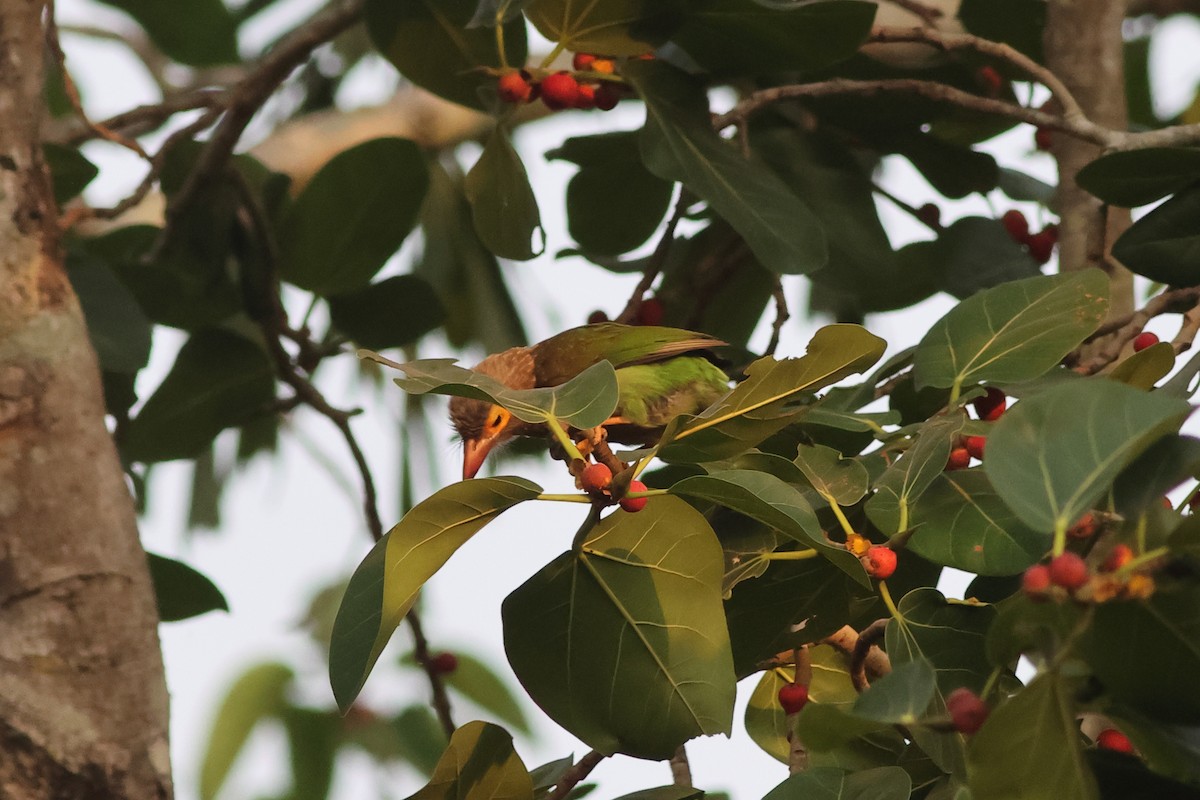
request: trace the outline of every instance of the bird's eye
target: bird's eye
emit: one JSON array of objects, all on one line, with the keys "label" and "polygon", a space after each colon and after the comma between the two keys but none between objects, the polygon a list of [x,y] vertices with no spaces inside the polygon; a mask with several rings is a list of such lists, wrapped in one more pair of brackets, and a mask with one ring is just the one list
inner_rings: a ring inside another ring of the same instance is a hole
[{"label": "bird's eye", "polygon": [[501,408],[494,408],[487,422],[487,428],[491,431],[497,431],[503,427],[509,420],[509,412]]}]

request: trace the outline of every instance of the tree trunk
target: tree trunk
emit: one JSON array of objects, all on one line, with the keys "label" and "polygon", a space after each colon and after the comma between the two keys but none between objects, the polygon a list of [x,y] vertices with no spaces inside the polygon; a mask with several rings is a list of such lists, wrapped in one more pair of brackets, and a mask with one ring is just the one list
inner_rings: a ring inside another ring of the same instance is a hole
[{"label": "tree trunk", "polygon": [[157,634],[157,614],[145,556],[138,540],[133,504],[114,445],[106,429],[99,370],[78,303],[65,276],[50,178],[39,147],[39,124],[42,117],[43,16],[47,9],[41,0],[0,0],[0,797],[10,800],[65,798],[154,800],[171,796],[167,724],[167,696]]},{"label": "tree trunk", "polygon": [[[1049,0],[1044,35],[1046,66],[1065,83],[1091,120],[1119,131],[1127,127],[1122,28],[1127,0]],[[1100,147],[1062,134],[1054,134],[1053,152],[1059,167],[1058,209],[1061,219],[1059,235],[1059,257],[1062,271],[1096,267],[1106,270],[1112,282],[1110,316],[1119,318],[1134,310],[1132,274],[1109,259],[1111,244],[1131,223],[1128,209],[1109,208],[1075,184],[1077,171],[1100,155]]]}]

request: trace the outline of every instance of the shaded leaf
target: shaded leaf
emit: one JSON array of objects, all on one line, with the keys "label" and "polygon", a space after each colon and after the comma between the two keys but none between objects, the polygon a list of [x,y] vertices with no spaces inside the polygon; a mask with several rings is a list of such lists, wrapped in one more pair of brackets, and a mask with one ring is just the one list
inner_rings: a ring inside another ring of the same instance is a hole
[{"label": "shaded leaf", "polygon": [[523,163],[503,127],[497,126],[489,137],[482,153],[465,178],[464,189],[472,210],[474,227],[482,243],[497,256],[518,260],[527,260],[542,253],[541,245],[535,250],[533,240],[542,227],[538,206]]},{"label": "shaded leaf", "polygon": [[228,604],[222,593],[210,579],[195,569],[179,561],[151,553],[147,553],[150,574],[156,597],[160,621],[171,622],[189,618],[214,610],[228,611]]},{"label": "shaded leaf", "polygon": [[445,318],[447,312],[427,281],[411,275],[397,275],[353,292],[327,297],[333,325],[363,347],[380,350],[409,344],[438,327]]},{"label": "shaded leaf", "polygon": [[499,720],[528,735],[531,731],[524,712],[506,683],[487,664],[461,651],[456,653],[457,665],[454,671],[443,678],[446,684],[482,708],[496,715]]},{"label": "shaded leaf", "polygon": [[1131,354],[1116,365],[1108,374],[1109,378],[1143,390],[1151,390],[1158,381],[1167,376],[1175,366],[1175,353],[1171,343],[1159,342],[1151,346]]},{"label": "shaded leaf", "polygon": [[721,604],[722,554],[705,518],[680,499],[664,496],[652,498],[640,513],[616,511],[593,527],[579,549],[562,554],[511,594],[503,604],[505,648],[515,673],[530,695],[550,717],[594,749],[656,759],[668,759],[678,746],[693,736],[729,732],[733,716],[734,676]]},{"label": "shaded leaf", "polygon": [[1150,394],[1101,378],[1061,383],[1019,402],[999,419],[988,438],[985,471],[999,495],[1028,527],[1041,532],[1064,531],[1096,503],[1122,469],[1160,437],[1177,428],[1191,411],[1186,402],[1156,393]]},{"label": "shaded leaf", "polygon": [[877,722],[896,723],[911,725],[922,715],[933,697],[935,690],[935,671],[926,659],[920,657],[895,666],[888,674],[871,684],[870,688],[859,697],[850,710],[854,715]]},{"label": "shaded leaf", "polygon": [[911,516],[913,505],[936,479],[943,474],[953,443],[959,435],[965,420],[962,414],[952,414],[946,417],[931,420],[919,429],[915,442],[895,461],[888,467],[875,483],[875,493],[867,503],[865,509],[869,518],[880,530],[889,535],[907,530],[912,524]]},{"label": "shaded leaf", "polygon": [[452,736],[446,750],[435,768],[429,784],[410,796],[407,800],[459,800],[463,798],[504,798],[508,800],[533,800],[533,786],[529,773],[513,747],[512,738],[503,728],[484,722],[474,721],[459,727]]},{"label": "shaded leaf", "polygon": [[908,774],[900,767],[886,766],[855,772],[827,767],[813,768],[790,776],[766,795],[763,800],[906,800],[912,791],[912,782]]},{"label": "shaded leaf", "polygon": [[582,0],[530,0],[525,7],[525,14],[542,35],[572,51],[625,56],[646,53],[667,39],[683,19],[684,4],[678,0],[607,0],[601,3]]},{"label": "shaded leaf", "polygon": [[239,61],[235,19],[221,0],[189,0],[177,3],[163,3],[156,0],[100,0],[106,4],[125,11],[141,25],[154,43],[165,55],[178,62],[193,66],[211,66]]},{"label": "shaded leaf", "polygon": [[1149,509],[1158,507],[1168,492],[1200,473],[1200,439],[1183,436],[1167,436],[1153,444],[1123,470],[1113,482],[1112,499],[1114,509],[1127,519],[1136,519]]},{"label": "shaded leaf", "polygon": [[637,791],[620,796],[617,800],[689,800],[705,796],[707,792],[691,787],[671,784]]},{"label": "shaded leaf", "polygon": [[1200,184],[1182,191],[1139,219],[1115,241],[1112,247],[1112,255],[1131,271],[1162,283],[1180,286],[1191,286],[1200,283],[1200,234],[1193,224],[1200,212]]},{"label": "shaded leaf", "polygon": [[[998,220],[984,217],[963,217],[951,223],[927,249],[914,254],[918,258],[906,260],[906,265],[911,266],[922,258],[930,261],[936,273],[934,280],[939,288],[960,299],[968,298],[977,293],[1009,282],[1039,276],[1040,272],[1036,263],[1021,246],[1013,241]],[[914,274],[922,287],[926,278],[920,270]]]},{"label": "shaded leaf", "polygon": [[853,459],[843,458],[836,449],[819,445],[810,446],[800,445],[794,462],[814,489],[826,502],[846,506],[854,505],[866,494],[870,480],[868,473],[862,463]]},{"label": "shaded leaf", "polygon": [[55,200],[61,206],[84,191],[85,187],[99,174],[99,169],[77,149],[47,142],[43,146],[43,152],[48,168],[50,169]]},{"label": "shaded leaf", "polygon": [[292,785],[286,800],[326,800],[332,782],[334,763],[342,737],[343,722],[340,716],[333,712],[288,705],[282,712],[281,717],[288,738],[292,780]]},{"label": "shaded leaf", "polygon": [[261,720],[278,717],[286,706],[286,695],[294,679],[292,668],[280,663],[269,662],[254,666],[243,673],[228,691],[218,710],[200,766],[199,793],[201,800],[212,800],[216,797],[250,734]]},{"label": "shaded leaf", "polygon": [[151,346],[151,325],[135,297],[103,260],[80,253],[69,253],[66,261],[67,275],[77,296],[88,327],[88,333],[102,368],[108,372],[135,373],[148,363]]},{"label": "shaded leaf", "polygon": [[740,233],[761,264],[771,272],[789,274],[811,272],[825,265],[828,255],[825,234],[810,208],[777,176],[759,162],[745,159],[730,143],[722,139],[712,128],[707,97],[703,85],[671,66],[653,61],[634,61],[625,66],[622,73],[636,87],[646,104],[647,117],[641,140],[642,157],[650,171],[664,179],[683,183]]},{"label": "shaded leaf", "polygon": [[1111,153],[1095,160],[1083,167],[1076,176],[1076,183],[1108,204],[1130,207],[1145,205],[1182,190],[1200,179],[1200,151],[1188,148],[1146,148],[1135,150]]},{"label": "shaded leaf", "polygon": [[441,489],[417,505],[375,545],[354,572],[338,611],[330,644],[329,670],[334,696],[343,712],[354,700],[396,627],[412,606],[421,587],[461,545],[503,511],[540,493],[540,487],[522,478],[504,477],[464,481]]}]

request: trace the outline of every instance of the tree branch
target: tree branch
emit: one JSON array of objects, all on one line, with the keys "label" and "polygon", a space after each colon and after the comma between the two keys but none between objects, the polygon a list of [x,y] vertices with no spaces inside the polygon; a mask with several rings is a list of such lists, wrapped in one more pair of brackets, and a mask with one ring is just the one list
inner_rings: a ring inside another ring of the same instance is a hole
[{"label": "tree branch", "polygon": [[592,770],[607,756],[594,750],[588,753],[564,773],[546,800],[564,800],[579,783],[588,777]]},{"label": "tree branch", "polygon": [[647,260],[642,276],[621,313],[614,320],[628,325],[636,318],[645,294],[652,286],[665,264],[670,248],[673,243],[675,230],[680,220],[693,199],[686,188],[681,186],[679,196],[661,237],[654,251]]}]

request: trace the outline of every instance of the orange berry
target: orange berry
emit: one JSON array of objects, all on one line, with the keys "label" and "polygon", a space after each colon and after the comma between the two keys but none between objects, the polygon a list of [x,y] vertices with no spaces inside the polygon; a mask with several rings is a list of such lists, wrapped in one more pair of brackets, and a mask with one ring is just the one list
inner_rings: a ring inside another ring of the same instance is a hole
[{"label": "orange berry", "polygon": [[956,447],[951,450],[947,463],[945,467],[945,471],[952,471],[964,469],[968,467],[970,462],[971,456],[968,450],[964,447]]},{"label": "orange berry", "polygon": [[868,575],[881,580],[889,577],[895,572],[897,561],[896,553],[891,548],[880,545],[876,545],[869,548],[866,554],[859,559]]},{"label": "orange berry", "polygon": [[[633,513],[642,510],[646,505],[648,498],[642,497],[634,498],[626,496],[619,501],[620,506],[623,510]],[[645,484],[637,480],[630,481],[629,492],[644,492],[648,489]]]},{"label": "orange berry", "polygon": [[541,98],[544,104],[552,110],[558,110],[573,108],[576,104],[579,92],[579,85],[575,78],[567,72],[563,71],[548,76],[541,81]]},{"label": "orange berry", "polygon": [[595,107],[595,102],[596,86],[589,84],[580,84],[578,88],[578,92],[574,108],[582,110],[589,110]]},{"label": "orange berry", "polygon": [[846,544],[846,549],[856,556],[863,557],[868,551],[872,545],[868,538],[858,533],[852,533],[847,535]]},{"label": "orange berry", "polygon": [[1097,522],[1093,512],[1087,512],[1076,521],[1067,531],[1067,536],[1077,539],[1085,539],[1090,538],[1096,533],[1097,527]]},{"label": "orange berry", "polygon": [[1052,583],[1069,590],[1079,589],[1087,583],[1089,576],[1089,571],[1085,562],[1078,554],[1068,551],[1052,559],[1049,565],[1049,575]]},{"label": "orange berry", "polygon": [[1038,599],[1048,591],[1052,583],[1049,568],[1042,564],[1036,564],[1027,568],[1022,578],[1022,590],[1031,597]]},{"label": "orange berry", "polygon": [[613,477],[610,468],[604,464],[594,463],[587,466],[580,475],[580,483],[582,490],[590,494],[599,494],[610,485]]},{"label": "orange berry", "polygon": [[1134,558],[1134,554],[1131,548],[1124,544],[1117,544],[1113,549],[1101,567],[1101,570],[1107,572],[1113,572],[1129,563]]},{"label": "orange berry", "polygon": [[533,90],[528,75],[521,71],[514,70],[500,76],[497,83],[498,96],[504,101],[510,103],[522,103],[527,102],[532,98]]},{"label": "orange berry", "polygon": [[593,63],[598,59],[594,54],[581,52],[574,55],[572,64],[575,71],[588,71],[592,69]]}]

